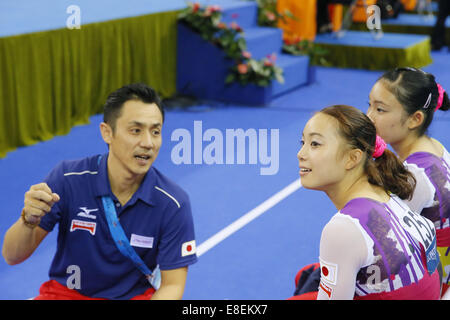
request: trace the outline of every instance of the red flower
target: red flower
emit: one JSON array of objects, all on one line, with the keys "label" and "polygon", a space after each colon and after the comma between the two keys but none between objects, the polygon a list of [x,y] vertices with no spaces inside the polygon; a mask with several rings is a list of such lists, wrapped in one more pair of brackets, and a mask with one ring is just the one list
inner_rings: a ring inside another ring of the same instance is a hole
[{"label": "red flower", "polygon": [[270,21],[274,21],[276,18],[276,17],[274,13],[269,11],[265,11],[265,14],[268,20]]},{"label": "red flower", "polygon": [[200,4],[197,2],[193,4],[193,8],[192,8],[194,13],[196,13],[200,8]]},{"label": "red flower", "polygon": [[239,73],[242,74],[246,74],[248,71],[248,66],[245,64],[238,64],[237,68]]},{"label": "red flower", "polygon": [[248,59],[250,59],[252,55],[251,54],[251,53],[247,51],[243,51],[242,54],[242,56]]},{"label": "red flower", "polygon": [[222,10],[220,6],[218,5],[211,5],[213,6],[209,6],[211,7],[211,11],[214,12],[220,12]]},{"label": "red flower", "polygon": [[207,6],[204,13],[204,16],[210,16],[212,13],[221,11],[221,10],[220,6],[216,5],[212,5],[214,6]]},{"label": "red flower", "polygon": [[264,66],[268,67],[272,67],[273,65],[274,64],[270,61],[266,59],[264,61]]},{"label": "red flower", "polygon": [[293,45],[294,43],[295,42],[290,39],[287,38],[283,40],[286,45]]},{"label": "red flower", "polygon": [[217,24],[217,27],[220,29],[226,29],[227,27],[225,23],[221,22]]},{"label": "red flower", "polygon": [[242,32],[242,28],[234,21],[232,23],[231,21],[230,27],[238,32]]}]

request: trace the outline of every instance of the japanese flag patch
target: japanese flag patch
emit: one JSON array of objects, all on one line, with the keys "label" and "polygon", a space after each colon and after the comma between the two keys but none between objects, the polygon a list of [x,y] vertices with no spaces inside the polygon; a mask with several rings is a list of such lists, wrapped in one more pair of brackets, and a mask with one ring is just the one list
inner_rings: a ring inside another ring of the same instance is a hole
[{"label": "japanese flag patch", "polygon": [[182,257],[194,254],[196,253],[196,244],[195,240],[191,240],[193,241],[189,241],[182,244],[181,251],[181,255]]},{"label": "japanese flag patch", "polygon": [[320,281],[319,286],[319,288],[323,290],[327,295],[330,300],[332,296],[332,293],[333,289],[324,283],[325,282]]},{"label": "japanese flag patch", "polygon": [[330,284],[335,285],[336,285],[337,281],[337,279],[338,265],[324,261],[325,260],[320,259],[321,276],[321,280],[323,280]]}]

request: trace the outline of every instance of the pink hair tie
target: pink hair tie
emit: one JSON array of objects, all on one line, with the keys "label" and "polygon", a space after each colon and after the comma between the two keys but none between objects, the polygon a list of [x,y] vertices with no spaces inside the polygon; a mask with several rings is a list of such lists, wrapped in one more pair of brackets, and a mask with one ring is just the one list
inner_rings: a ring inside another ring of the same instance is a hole
[{"label": "pink hair tie", "polygon": [[435,111],[436,111],[441,107],[443,103],[444,93],[445,91],[440,84],[437,84],[439,95],[436,108]]},{"label": "pink hair tie", "polygon": [[372,155],[373,158],[377,158],[381,156],[384,152],[387,146],[387,145],[383,139],[379,136],[378,135],[376,136],[375,149]]}]

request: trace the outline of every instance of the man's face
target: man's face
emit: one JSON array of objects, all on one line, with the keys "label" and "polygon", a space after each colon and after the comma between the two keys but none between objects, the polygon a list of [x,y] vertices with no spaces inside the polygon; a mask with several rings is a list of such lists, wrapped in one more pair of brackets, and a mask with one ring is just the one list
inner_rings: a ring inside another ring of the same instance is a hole
[{"label": "man's face", "polygon": [[136,176],[145,175],[155,160],[157,156],[162,143],[161,133],[163,120],[162,115],[156,104],[152,103],[147,103],[137,100],[129,100],[122,105],[121,115],[117,118],[114,131],[108,124],[102,124],[102,137],[109,146],[109,157],[108,164],[112,167],[108,170],[123,170],[127,173]]}]

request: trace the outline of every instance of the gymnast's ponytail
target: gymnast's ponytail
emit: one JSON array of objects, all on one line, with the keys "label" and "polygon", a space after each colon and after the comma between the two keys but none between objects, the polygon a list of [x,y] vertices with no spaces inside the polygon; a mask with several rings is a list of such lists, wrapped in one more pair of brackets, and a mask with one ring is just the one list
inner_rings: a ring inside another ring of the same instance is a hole
[{"label": "gymnast's ponytail", "polygon": [[367,175],[369,183],[383,188],[388,194],[392,193],[397,195],[400,199],[411,199],[415,188],[416,181],[412,173],[410,173],[396,155],[386,147],[386,143],[376,134],[376,128],[369,118],[361,111],[353,107],[342,105],[337,105],[325,108],[319,112],[332,116],[339,122],[341,135],[346,139],[350,147],[360,149],[366,153],[366,157],[364,165],[364,170]]},{"label": "gymnast's ponytail", "polygon": [[443,93],[443,97],[442,104],[438,109],[442,111],[448,111],[450,107],[450,102],[448,93],[445,90]]},{"label": "gymnast's ponytail", "polygon": [[407,170],[407,169],[393,152],[386,148],[382,154],[379,157],[366,161],[365,168],[368,178],[369,183],[382,187],[389,193],[395,194],[400,198],[404,200],[407,199],[411,199],[416,185],[416,181],[412,173]]}]

